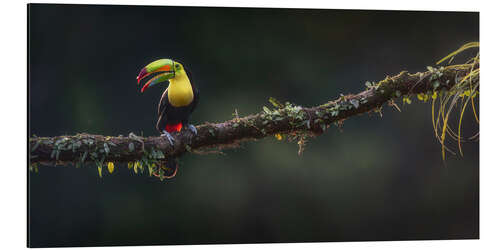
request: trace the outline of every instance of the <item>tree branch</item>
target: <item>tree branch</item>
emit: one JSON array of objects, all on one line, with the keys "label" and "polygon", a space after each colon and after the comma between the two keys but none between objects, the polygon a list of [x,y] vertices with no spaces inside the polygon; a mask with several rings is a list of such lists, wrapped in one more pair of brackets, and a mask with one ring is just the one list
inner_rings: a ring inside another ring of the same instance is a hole
[{"label": "tree branch", "polygon": [[31,137],[29,140],[31,164],[38,163],[49,165],[82,162],[133,162],[147,158],[160,160],[170,157],[177,157],[187,152],[207,152],[210,148],[220,150],[237,146],[243,141],[254,140],[277,134],[288,134],[293,138],[300,140],[305,136],[313,136],[320,135],[332,124],[340,125],[342,121],[352,116],[378,110],[386,103],[393,104],[393,99],[403,96],[449,89],[458,82],[474,68],[479,68],[478,64],[449,65],[438,69],[428,67],[429,71],[410,74],[406,70],[395,76],[389,77],[377,83],[367,83],[367,89],[355,95],[347,95],[319,106],[308,108],[290,104],[283,105],[277,104],[278,108],[272,110],[265,108],[262,112],[244,117],[239,117],[220,123],[208,123],[197,126],[198,134],[194,136],[190,131],[184,130],[178,133],[171,133],[175,141],[173,147],[169,144],[167,139],[163,137],[140,137],[131,133],[128,137],[120,136],[116,137],[99,135],[81,134],[70,136],[42,137]]}]

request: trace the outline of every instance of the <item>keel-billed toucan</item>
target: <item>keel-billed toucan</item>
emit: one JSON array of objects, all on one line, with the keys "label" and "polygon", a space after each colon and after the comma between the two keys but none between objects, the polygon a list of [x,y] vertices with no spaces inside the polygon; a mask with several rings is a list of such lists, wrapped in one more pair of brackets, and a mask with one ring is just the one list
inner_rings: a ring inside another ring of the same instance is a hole
[{"label": "keel-billed toucan", "polygon": [[[153,77],[142,87],[141,92],[149,87],[168,80],[169,85],[163,93],[158,106],[158,119],[156,127],[159,132],[168,139],[169,142],[172,146],[174,139],[170,133],[175,132],[179,132],[183,127],[189,129],[192,133],[197,134],[196,128],[192,125],[188,123],[191,114],[196,107],[199,99],[199,94],[198,90],[193,83],[193,79],[191,73],[180,63],[170,59],[159,59],[149,64],[141,70],[137,78],[138,84],[146,77],[155,73],[160,73]],[[167,160],[165,168],[168,172],[166,178],[174,177],[177,172],[178,165],[174,157]]]}]

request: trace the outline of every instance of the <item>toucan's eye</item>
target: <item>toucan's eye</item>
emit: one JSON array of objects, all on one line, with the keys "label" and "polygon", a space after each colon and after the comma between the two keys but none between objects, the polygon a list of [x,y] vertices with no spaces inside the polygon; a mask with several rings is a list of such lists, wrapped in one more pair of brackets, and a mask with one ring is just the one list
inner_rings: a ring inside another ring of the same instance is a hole
[{"label": "toucan's eye", "polygon": [[175,66],[177,70],[178,69],[180,68],[180,64],[176,64]]}]

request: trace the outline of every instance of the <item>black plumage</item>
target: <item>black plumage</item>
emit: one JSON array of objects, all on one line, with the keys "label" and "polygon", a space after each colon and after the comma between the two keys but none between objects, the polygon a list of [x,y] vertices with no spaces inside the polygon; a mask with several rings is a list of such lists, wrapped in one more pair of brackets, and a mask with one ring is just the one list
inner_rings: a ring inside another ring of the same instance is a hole
[{"label": "black plumage", "polygon": [[175,107],[170,104],[168,98],[168,88],[164,91],[160,100],[158,107],[158,120],[156,126],[157,130],[161,133],[165,130],[166,125],[175,125],[181,123],[183,127],[186,127],[188,124],[190,116],[196,107],[199,101],[199,91],[195,84],[191,73],[188,69],[184,68],[188,77],[190,81],[193,92],[193,101],[186,106],[180,107]]}]

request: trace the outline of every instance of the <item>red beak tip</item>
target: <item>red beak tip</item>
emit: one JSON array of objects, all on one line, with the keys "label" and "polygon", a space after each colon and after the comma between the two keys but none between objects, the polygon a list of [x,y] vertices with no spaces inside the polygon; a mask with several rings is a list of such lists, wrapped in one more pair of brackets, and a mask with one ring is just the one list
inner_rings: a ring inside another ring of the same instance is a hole
[{"label": "red beak tip", "polygon": [[143,93],[145,90],[146,89],[148,88],[149,84],[150,83],[146,83],[141,89],[141,93]]}]

